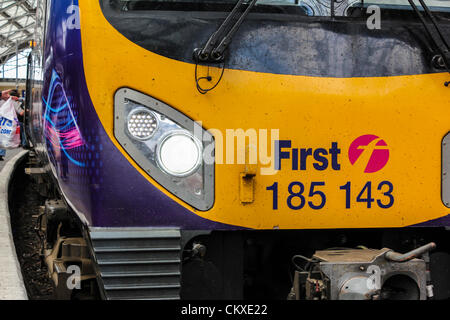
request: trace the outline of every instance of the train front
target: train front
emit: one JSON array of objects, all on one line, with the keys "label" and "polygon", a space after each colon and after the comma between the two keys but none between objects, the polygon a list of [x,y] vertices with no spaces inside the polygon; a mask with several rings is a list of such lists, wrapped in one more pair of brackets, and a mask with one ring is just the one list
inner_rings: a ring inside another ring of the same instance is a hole
[{"label": "train front", "polygon": [[[391,298],[424,299],[433,292],[428,276],[430,262],[421,256],[437,245],[448,242],[444,227],[450,225],[450,184],[446,176],[450,154],[449,88],[443,84],[450,80],[445,60],[408,1],[338,1],[331,9],[327,1],[194,1],[59,0],[50,2],[44,62],[44,130],[50,163],[64,198],[88,229],[86,234],[94,261],[93,266],[104,298],[219,298],[376,299]],[[445,39],[450,34],[449,5],[443,1],[428,1]],[[394,251],[407,251],[420,248],[404,261]],[[448,262],[448,247],[442,244],[441,249]],[[372,270],[381,270],[376,282]]]}]

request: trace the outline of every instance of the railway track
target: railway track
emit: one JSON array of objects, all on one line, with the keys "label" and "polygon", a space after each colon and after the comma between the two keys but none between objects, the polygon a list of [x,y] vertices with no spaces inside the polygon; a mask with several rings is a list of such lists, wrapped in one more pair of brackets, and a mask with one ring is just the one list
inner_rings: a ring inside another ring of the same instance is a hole
[{"label": "railway track", "polygon": [[25,174],[26,158],[16,170],[12,178],[9,199],[9,205],[11,217],[11,223],[14,242],[18,259],[21,269],[24,283],[29,299],[34,300],[48,300],[53,298],[53,288],[47,273],[47,268],[40,256],[41,242],[35,230],[37,216],[39,211],[45,200],[35,189],[35,186],[28,175]]}]

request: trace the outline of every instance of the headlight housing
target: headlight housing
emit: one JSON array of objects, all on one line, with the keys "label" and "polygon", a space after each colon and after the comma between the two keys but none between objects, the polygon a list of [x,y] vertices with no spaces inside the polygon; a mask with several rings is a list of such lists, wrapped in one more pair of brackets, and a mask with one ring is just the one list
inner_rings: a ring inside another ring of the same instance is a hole
[{"label": "headlight housing", "polygon": [[114,134],[116,138],[129,155],[156,181],[173,194],[193,207],[199,210],[206,211],[213,207],[214,200],[214,163],[205,162],[203,156],[203,149],[214,150],[214,139],[209,133],[188,117],[164,103],[149,96],[128,88],[123,88],[116,91],[115,100]]}]

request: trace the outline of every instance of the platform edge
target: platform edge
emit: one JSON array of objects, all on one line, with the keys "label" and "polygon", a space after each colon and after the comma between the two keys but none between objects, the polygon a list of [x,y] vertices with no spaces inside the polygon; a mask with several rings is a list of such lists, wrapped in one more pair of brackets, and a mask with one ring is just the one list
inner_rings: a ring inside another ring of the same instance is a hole
[{"label": "platform edge", "polygon": [[[0,300],[28,300],[28,297],[23,278],[20,265],[17,256],[13,238],[8,200],[8,198],[10,183],[12,177],[21,160],[28,154],[28,150],[23,150],[7,162],[0,173],[0,219],[8,223],[0,223],[0,241],[4,242],[0,250],[1,252],[0,257],[3,258],[9,254],[10,258],[8,264],[4,264],[5,268],[0,269]],[[17,279],[15,284],[11,285],[13,278]],[[2,282],[7,284],[2,286]]]}]

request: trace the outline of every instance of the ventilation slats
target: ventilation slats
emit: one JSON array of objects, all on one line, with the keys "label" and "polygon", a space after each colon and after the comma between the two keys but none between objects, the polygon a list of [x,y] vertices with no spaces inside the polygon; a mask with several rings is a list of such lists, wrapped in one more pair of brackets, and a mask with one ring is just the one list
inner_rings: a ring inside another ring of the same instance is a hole
[{"label": "ventilation slats", "polygon": [[180,267],[181,262],[180,231],[173,229],[168,230],[156,229],[100,229],[91,229],[91,239],[104,292],[106,298],[112,300],[140,300],[144,299],[155,300],[166,300],[179,299],[181,274]]}]

